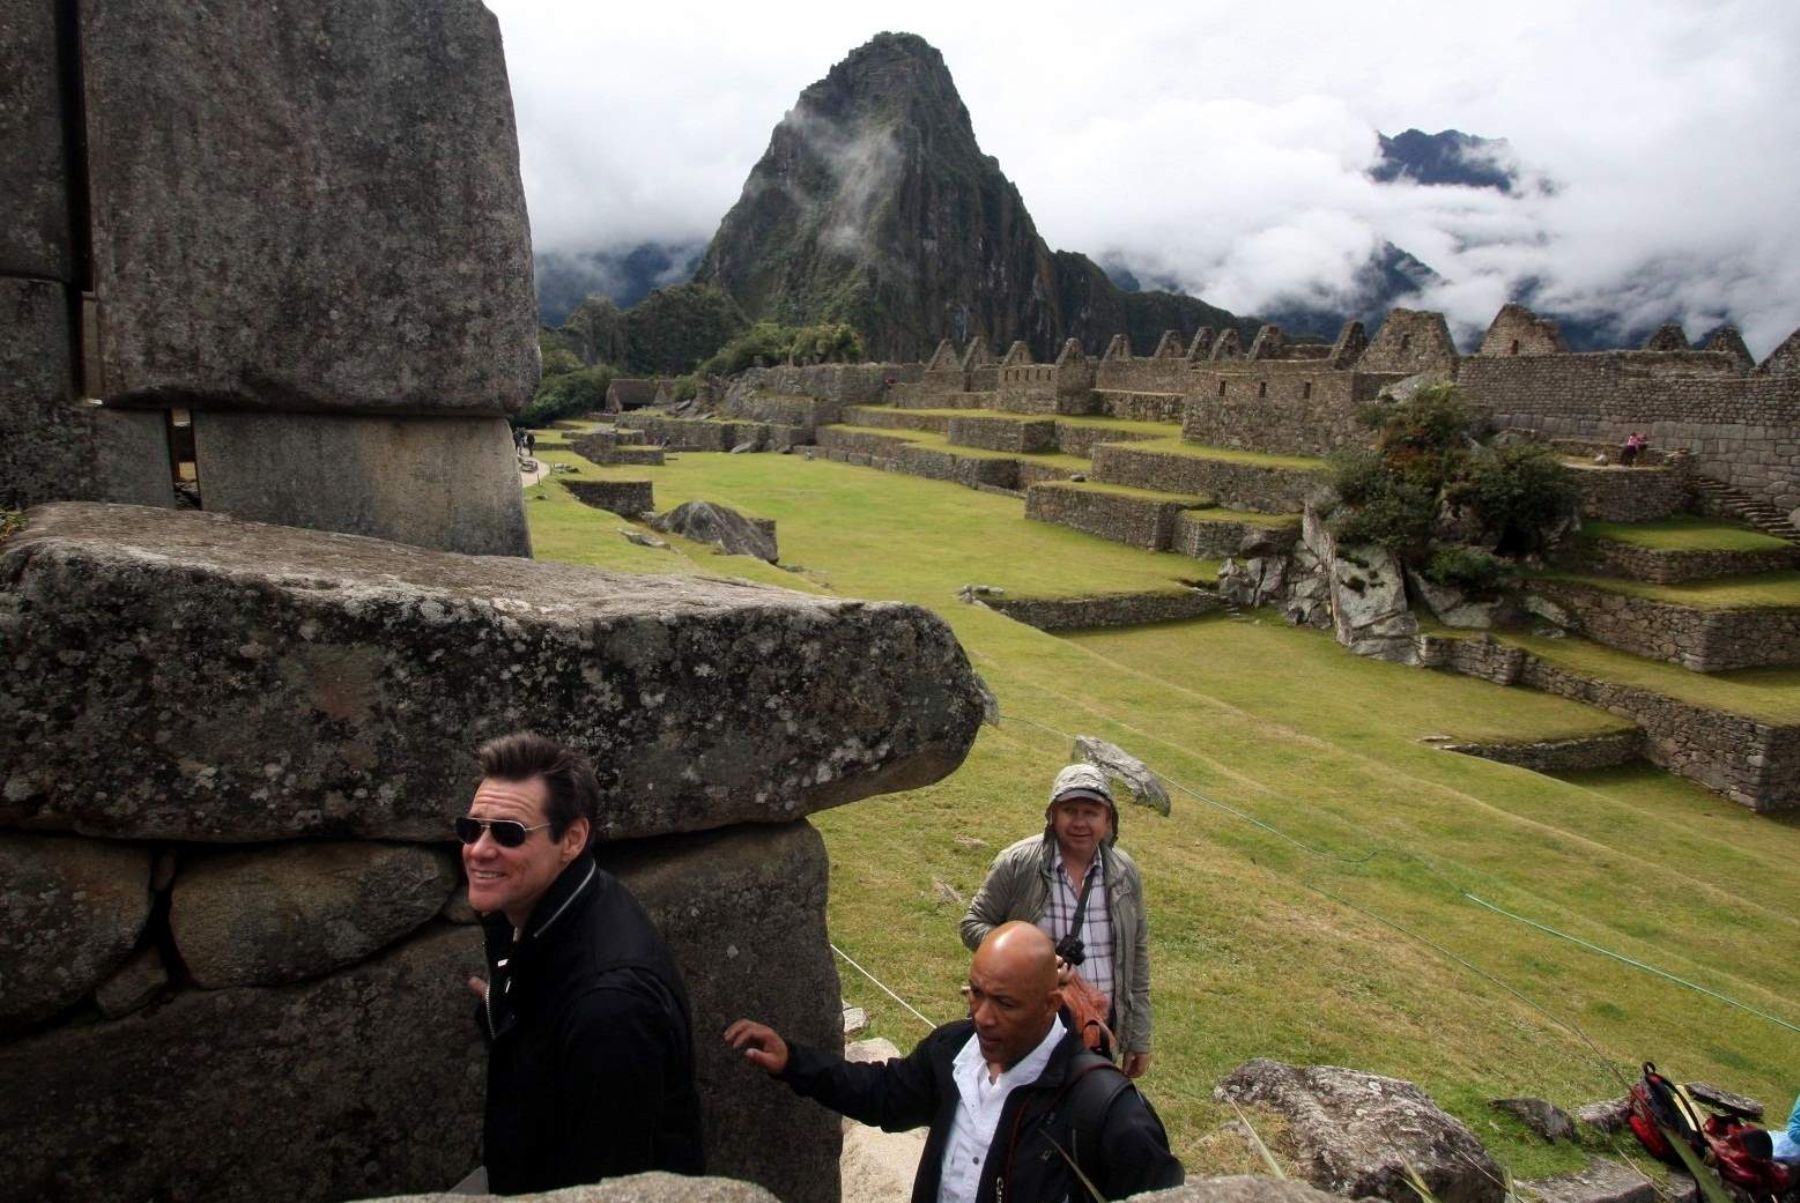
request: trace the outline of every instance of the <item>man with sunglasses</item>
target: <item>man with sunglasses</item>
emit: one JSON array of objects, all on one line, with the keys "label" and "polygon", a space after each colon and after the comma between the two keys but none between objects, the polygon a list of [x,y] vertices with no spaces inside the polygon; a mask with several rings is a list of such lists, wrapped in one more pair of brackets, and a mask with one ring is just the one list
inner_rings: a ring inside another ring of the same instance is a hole
[{"label": "man with sunglasses", "polygon": [[471,907],[483,916],[489,976],[469,980],[480,1002],[477,1017],[489,1051],[483,1147],[488,1190],[502,1194],[544,1191],[657,1169],[694,1175],[704,1172],[687,994],[673,958],[647,915],[622,884],[596,864],[589,851],[600,797],[594,770],[583,755],[536,734],[520,733],[490,741],[477,752],[482,776],[466,816],[456,820]]},{"label": "man with sunglasses", "polygon": [[964,991],[970,1018],[939,1026],[907,1056],[880,1064],[848,1063],[837,1056],[788,1042],[765,1025],[741,1018],[726,1030],[724,1038],[752,1064],[781,1079],[796,1092],[863,1123],[894,1131],[930,1126],[911,1194],[913,1203],[981,1203],[1001,1199],[1022,1203],[1090,1198],[1083,1177],[1107,1200],[1182,1184],[1184,1175],[1155,1112],[1123,1072],[1090,1050],[1061,1022],[1058,958],[1050,937],[1029,922],[1004,922],[987,935],[973,957]]}]

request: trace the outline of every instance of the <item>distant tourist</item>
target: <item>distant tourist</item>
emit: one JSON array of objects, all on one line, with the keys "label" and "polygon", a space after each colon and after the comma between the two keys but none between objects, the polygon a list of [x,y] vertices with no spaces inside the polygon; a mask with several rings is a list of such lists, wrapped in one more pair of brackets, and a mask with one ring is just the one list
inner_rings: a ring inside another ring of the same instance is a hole
[{"label": "distant tourist", "polygon": [[1629,467],[1634,465],[1640,453],[1647,446],[1647,441],[1643,435],[1634,432],[1629,434],[1620,452],[1620,465]]},{"label": "distant tourist", "polygon": [[1107,1014],[1105,1052],[1119,1058],[1125,1074],[1135,1079],[1147,1071],[1150,1062],[1152,1025],[1147,919],[1140,875],[1134,861],[1116,845],[1119,815],[1104,773],[1090,764],[1071,764],[1060,771],[1052,784],[1042,833],[1018,841],[998,854],[960,924],[964,945],[973,949],[999,924],[1015,919],[1034,924],[1054,941],[1068,973],[1078,975],[1097,990]]},{"label": "distant tourist", "polygon": [[703,1173],[699,1099],[695,1085],[689,1009],[682,977],[658,932],[631,894],[589,855],[600,795],[594,770],[584,756],[536,734],[518,733],[490,741],[477,754],[482,776],[466,816],[456,820],[471,907],[483,916],[489,977],[469,979],[489,1054],[483,1142],[487,1189],[502,1194],[545,1191],[648,1171]]},{"label": "distant tourist", "polygon": [[531,430],[527,429],[524,438],[524,447],[527,455],[533,455],[535,452],[535,434]]},{"label": "distant tourist", "polygon": [[765,1025],[741,1018],[726,1030],[725,1039],[752,1063],[784,1081],[794,1091],[860,1122],[894,1131],[930,1127],[911,1196],[915,1203],[962,1203],[998,1199],[1029,1203],[1090,1198],[1078,1172],[1107,1200],[1180,1185],[1185,1177],[1155,1111],[1121,1072],[1082,1043],[1061,1021],[1057,956],[1050,938],[1029,923],[1013,922],[989,932],[974,955],[964,990],[970,1017],[937,1027],[908,1056],[877,1064],[849,1064],[836,1055],[788,1042]]}]

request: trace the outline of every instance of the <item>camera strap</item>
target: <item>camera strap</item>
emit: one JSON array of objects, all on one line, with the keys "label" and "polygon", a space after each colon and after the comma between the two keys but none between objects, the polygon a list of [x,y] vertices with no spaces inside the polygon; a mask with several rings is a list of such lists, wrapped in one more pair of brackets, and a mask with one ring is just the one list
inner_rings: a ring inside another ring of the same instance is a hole
[{"label": "camera strap", "polygon": [[1071,941],[1079,940],[1090,894],[1094,881],[1094,870],[1097,865],[1104,874],[1102,854],[1098,847],[1095,852],[1095,859],[1084,876],[1082,887],[1080,891],[1071,925],[1067,937]]}]

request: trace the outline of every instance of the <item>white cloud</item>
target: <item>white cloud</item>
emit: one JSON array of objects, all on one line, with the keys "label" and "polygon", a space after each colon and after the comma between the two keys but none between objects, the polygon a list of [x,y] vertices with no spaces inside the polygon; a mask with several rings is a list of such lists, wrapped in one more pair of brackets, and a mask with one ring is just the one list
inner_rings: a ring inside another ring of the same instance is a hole
[{"label": "white cloud", "polygon": [[[1145,4],[1108,14],[1067,3],[698,4],[686,0],[629,8],[570,0],[491,0],[506,36],[533,227],[539,250],[709,237],[799,91],[879,29],[916,31],[944,52],[984,149],[1000,159],[1052,247],[1118,256],[1146,273],[1171,276],[1218,304],[1249,312],[1288,297],[1340,293],[1368,250],[1392,240],[1445,277],[1429,298],[1466,331],[1483,326],[1519,281],[1538,277],[1543,299],[1574,311],[1624,309],[1645,322],[1677,317],[1694,336],[1730,313],[1760,354],[1800,323],[1800,160],[1800,8],[1781,0],[1518,1],[1503,8],[1405,0],[1348,11],[1323,0],[1292,0],[1272,10],[1214,3]],[[1506,138],[1521,163],[1558,181],[1554,195],[1372,185],[1363,174],[1376,155],[1375,134],[1412,126]]]}]

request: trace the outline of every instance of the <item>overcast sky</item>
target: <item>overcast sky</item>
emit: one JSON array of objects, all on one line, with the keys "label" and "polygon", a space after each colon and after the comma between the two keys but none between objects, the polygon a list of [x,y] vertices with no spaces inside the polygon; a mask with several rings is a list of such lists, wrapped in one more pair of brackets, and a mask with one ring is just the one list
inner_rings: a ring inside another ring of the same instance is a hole
[{"label": "overcast sky", "polygon": [[[1051,247],[1118,259],[1240,313],[1331,294],[1384,239],[1412,252],[1446,279],[1429,299],[1467,334],[1484,326],[1520,280],[1543,280],[1546,309],[1621,311],[1640,321],[1682,320],[1693,337],[1730,315],[1760,357],[1800,323],[1800,8],[1793,0],[1518,0],[1483,5],[1424,0],[1350,6],[1302,0],[1262,6],[1195,0],[1117,5],[910,0],[906,3],[604,4],[583,0],[489,0],[505,37],[536,249],[568,251],[710,237],[796,95],[854,47],[884,28],[919,33],[944,53],[984,150],[1000,160]],[[1509,197],[1490,191],[1374,185],[1363,174],[1377,156],[1376,135],[1411,127],[1507,139],[1520,168],[1557,186]]]}]

